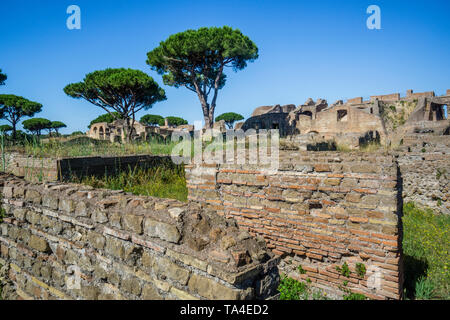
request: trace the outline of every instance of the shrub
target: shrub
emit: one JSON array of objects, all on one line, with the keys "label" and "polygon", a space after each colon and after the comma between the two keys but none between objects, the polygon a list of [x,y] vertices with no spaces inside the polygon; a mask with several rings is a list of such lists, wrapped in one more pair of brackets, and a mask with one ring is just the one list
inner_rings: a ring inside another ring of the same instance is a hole
[{"label": "shrub", "polygon": [[300,298],[305,292],[307,288],[307,285],[292,278],[286,277],[282,277],[278,290],[280,293],[280,300],[300,300]]},{"label": "shrub", "polygon": [[322,290],[310,288],[308,284],[311,283],[311,279],[307,279],[307,283],[301,282],[292,278],[282,275],[278,290],[280,294],[279,300],[327,300],[326,294]]}]

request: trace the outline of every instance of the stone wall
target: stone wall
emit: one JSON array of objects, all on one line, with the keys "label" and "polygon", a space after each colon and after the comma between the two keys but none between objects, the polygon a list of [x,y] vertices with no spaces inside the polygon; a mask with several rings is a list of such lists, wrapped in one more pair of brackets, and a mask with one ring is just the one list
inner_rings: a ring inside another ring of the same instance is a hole
[{"label": "stone wall", "polygon": [[170,156],[144,155],[136,155],[134,156],[99,156],[87,157],[63,158],[58,160],[58,167],[60,178],[60,180],[68,180],[75,176],[77,177],[92,176],[90,175],[102,176],[106,174],[110,175],[114,175],[121,171],[126,170],[130,167],[133,168],[137,167],[142,168],[158,167],[159,166],[170,167],[174,166]]},{"label": "stone wall", "polygon": [[396,154],[400,168],[403,185],[403,198],[405,203],[410,201],[414,202],[421,207],[430,208],[437,212],[445,214],[450,214],[450,136],[418,135],[411,135],[404,138],[404,144],[400,152],[396,152]]},{"label": "stone wall", "polygon": [[20,177],[24,177],[26,180],[35,182],[42,181],[58,181],[58,160],[53,158],[35,157],[15,152],[10,153],[5,153],[4,158],[0,160],[1,164],[0,171],[8,172]]},{"label": "stone wall", "polygon": [[277,267],[278,259],[267,249],[263,239],[253,237],[247,232],[238,228],[232,219],[225,219],[195,203],[186,204],[173,200],[134,196],[120,191],[94,189],[81,185],[54,183],[40,184],[30,183],[13,176],[3,174],[0,178],[3,196],[2,205],[7,214],[0,226],[0,275],[3,279],[3,298],[10,299],[241,299],[262,299],[274,295],[279,279]]},{"label": "stone wall", "polygon": [[[20,177],[24,177],[27,181],[36,182],[66,181],[76,177],[80,178],[93,175],[102,176],[106,174],[110,175],[114,175],[121,171],[130,167],[133,168],[137,166],[141,168],[146,168],[158,166],[174,166],[170,156],[143,155],[121,156],[100,156],[78,157],[51,158],[35,157],[26,155],[19,153],[5,153],[5,172],[11,173]],[[3,167],[0,167],[0,171],[3,171]]]},{"label": "stone wall", "polygon": [[[368,153],[308,152],[298,152],[280,153],[281,161],[279,171],[272,173],[260,170],[257,166],[243,165],[191,165],[186,168],[190,200],[202,203],[228,218],[234,218],[242,228],[247,230],[253,235],[262,235],[273,252],[284,258],[280,265],[280,270],[292,277],[311,280],[313,285],[336,295],[343,295],[342,286],[375,299],[401,298],[403,277],[401,250],[402,233],[401,220],[401,183],[395,158],[389,155]],[[349,276],[342,275],[342,268],[345,262],[351,271]],[[357,264],[363,264],[368,272],[357,274]],[[302,272],[297,271],[300,265]]]}]

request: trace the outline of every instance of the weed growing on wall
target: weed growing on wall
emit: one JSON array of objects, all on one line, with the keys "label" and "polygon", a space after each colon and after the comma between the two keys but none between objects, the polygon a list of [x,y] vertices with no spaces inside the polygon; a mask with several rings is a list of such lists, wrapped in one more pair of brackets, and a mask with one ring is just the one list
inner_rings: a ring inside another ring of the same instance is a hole
[{"label": "weed growing on wall", "polygon": [[298,281],[298,280],[285,276],[287,275],[282,275],[278,290],[280,294],[279,300],[327,300],[326,293],[324,293],[320,290],[311,288],[307,283]]}]

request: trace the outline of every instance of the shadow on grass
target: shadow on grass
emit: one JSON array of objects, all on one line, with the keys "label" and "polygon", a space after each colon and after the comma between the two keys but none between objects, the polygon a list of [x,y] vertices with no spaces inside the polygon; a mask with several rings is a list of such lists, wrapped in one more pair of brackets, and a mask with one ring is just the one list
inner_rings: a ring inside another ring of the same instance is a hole
[{"label": "shadow on grass", "polygon": [[405,254],[404,259],[404,287],[407,299],[414,299],[415,297],[416,284],[421,277],[426,276],[428,267],[427,263],[414,257]]}]

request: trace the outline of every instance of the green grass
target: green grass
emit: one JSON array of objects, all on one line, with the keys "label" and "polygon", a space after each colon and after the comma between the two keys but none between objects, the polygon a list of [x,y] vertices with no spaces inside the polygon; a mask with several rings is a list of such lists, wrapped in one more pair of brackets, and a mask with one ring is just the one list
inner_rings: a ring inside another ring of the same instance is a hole
[{"label": "green grass", "polygon": [[404,231],[403,243],[405,276],[405,288],[406,298],[411,299],[450,299],[450,216],[433,213],[431,209],[424,210],[419,208],[412,203],[406,203],[404,207],[403,225]]},{"label": "green grass", "polygon": [[72,157],[95,156],[113,156],[126,155],[149,154],[155,155],[170,154],[176,143],[170,141],[166,142],[162,140],[154,139],[144,142],[138,142],[125,144],[93,139],[85,136],[78,136],[68,139],[52,139],[45,142],[34,139],[23,143],[25,144],[8,146],[5,149],[6,152],[11,151],[15,151],[38,157]]},{"label": "green grass", "polygon": [[95,188],[102,188],[116,190],[123,190],[138,195],[154,196],[155,197],[176,199],[182,201],[187,201],[187,195],[188,193],[183,166],[175,166],[173,167],[161,166],[156,168],[144,169],[134,168],[123,171],[116,175],[99,177],[94,176],[86,177],[80,179],[74,178],[73,182],[79,183],[91,186]]}]

